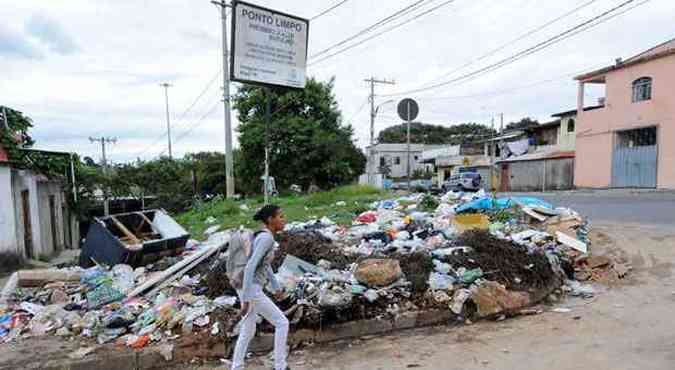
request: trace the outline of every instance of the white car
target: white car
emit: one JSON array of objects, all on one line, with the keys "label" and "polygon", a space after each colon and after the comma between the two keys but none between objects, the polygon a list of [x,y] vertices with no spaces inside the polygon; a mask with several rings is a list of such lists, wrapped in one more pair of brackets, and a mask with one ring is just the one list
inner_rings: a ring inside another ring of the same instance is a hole
[{"label": "white car", "polygon": [[442,187],[443,191],[476,191],[480,189],[482,184],[482,178],[480,174],[473,172],[464,172],[452,176],[444,182]]}]

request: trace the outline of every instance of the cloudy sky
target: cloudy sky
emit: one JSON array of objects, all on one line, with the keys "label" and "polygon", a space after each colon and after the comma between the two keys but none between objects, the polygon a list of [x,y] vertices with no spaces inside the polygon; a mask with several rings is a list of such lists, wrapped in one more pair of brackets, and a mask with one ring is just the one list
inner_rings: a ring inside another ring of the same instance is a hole
[{"label": "cloudy sky", "polygon": [[[88,141],[89,136],[117,137],[118,142],[110,147],[109,158],[115,162],[154,157],[166,152],[164,90],[158,85],[164,81],[174,85],[169,90],[175,155],[204,150],[222,150],[224,138],[221,96],[221,34],[219,10],[207,0],[0,0],[3,17],[0,25],[0,103],[22,111],[34,119],[32,134],[39,148],[75,152],[98,159],[101,147]],[[574,108],[577,88],[571,77],[577,73],[612,64],[616,57],[626,58],[675,36],[675,13],[671,0],[637,0],[607,16],[617,16],[542,50],[487,73],[474,74],[617,6],[627,0],[454,0],[426,0],[412,12],[363,36],[367,37],[397,27],[334,57],[310,65],[308,74],[324,81],[335,75],[335,92],[344,120],[355,126],[358,146],[367,145],[369,128],[366,78],[371,76],[396,80],[396,85],[377,85],[377,104],[407,96],[416,98],[421,105],[420,121],[448,125],[470,121],[489,123],[492,116],[503,112],[506,122],[528,116],[544,121],[553,113]],[[412,0],[351,0],[311,22],[309,52],[310,56],[347,38],[416,1]],[[310,18],[340,1],[336,0],[256,0],[257,4]],[[393,103],[384,104],[376,121],[376,131],[398,123]],[[424,91],[405,92],[467,76],[475,76]],[[602,90],[594,89],[588,92],[590,100],[602,96]]]}]

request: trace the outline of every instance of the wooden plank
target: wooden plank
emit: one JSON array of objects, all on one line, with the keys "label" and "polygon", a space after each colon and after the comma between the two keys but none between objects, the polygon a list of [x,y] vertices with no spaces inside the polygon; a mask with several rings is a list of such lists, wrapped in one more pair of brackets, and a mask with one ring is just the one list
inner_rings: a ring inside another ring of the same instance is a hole
[{"label": "wooden plank", "polygon": [[129,298],[139,295],[157,284],[162,282],[169,278],[196,260],[208,253],[214,253],[214,251],[219,249],[229,241],[229,237],[220,244],[219,244],[195,253],[185,258],[172,266],[160,274],[138,286],[126,296]]},{"label": "wooden plank", "polygon": [[557,238],[561,243],[570,247],[583,253],[587,253],[588,249],[586,244],[574,238],[563,233],[558,231],[556,234]]},{"label": "wooden plank", "polygon": [[69,270],[43,269],[39,270],[22,270],[17,272],[18,278],[18,287],[38,287],[44,285],[45,283],[57,281],[72,282],[80,281],[81,274],[80,272]]},{"label": "wooden plank", "polygon": [[116,216],[110,216],[111,219],[118,228],[118,229],[124,233],[126,237],[130,239],[133,243],[134,244],[141,244],[140,240],[132,233],[120,222],[114,217]]},{"label": "wooden plank", "polygon": [[141,222],[139,224],[135,229],[135,234],[140,234],[142,228],[146,222],[146,218],[141,218]]},{"label": "wooden plank", "polygon": [[533,218],[541,222],[545,221],[549,218],[534,211],[532,208],[528,207],[521,207],[524,213]]},{"label": "wooden plank", "polygon": [[208,252],[194,261],[183,269],[178,272],[158,285],[151,291],[146,296],[152,296],[157,293],[162,289],[166,287],[173,282],[180,278],[195,267],[210,257],[217,252],[220,248],[213,248]]}]

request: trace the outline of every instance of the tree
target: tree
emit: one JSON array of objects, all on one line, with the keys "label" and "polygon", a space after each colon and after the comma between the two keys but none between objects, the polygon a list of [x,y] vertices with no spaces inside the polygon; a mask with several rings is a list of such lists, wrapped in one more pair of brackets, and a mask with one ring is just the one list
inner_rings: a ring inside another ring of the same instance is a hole
[{"label": "tree", "polygon": [[194,174],[197,186],[197,192],[201,195],[226,194],[225,159],[224,153],[216,152],[201,152],[188,154],[184,157],[191,172],[195,173]]},{"label": "tree", "polygon": [[240,189],[247,193],[259,192],[261,188],[260,177],[264,174],[266,93],[270,93],[271,105],[271,115],[269,127],[270,155],[270,171],[280,189],[285,189],[294,183],[306,187],[314,183],[321,188],[329,188],[355,180],[364,171],[366,159],[363,153],[352,142],[353,127],[341,125],[342,118],[333,93],[334,80],[324,83],[309,78],[303,90],[280,88],[265,89],[257,86],[245,85],[234,95],[234,107],[237,111],[240,124],[238,128],[241,158],[237,160],[237,174],[242,180]]},{"label": "tree", "polygon": [[29,135],[28,131],[32,126],[32,120],[21,112],[8,107],[0,106],[0,115],[7,115],[0,118],[1,123],[7,123],[6,130],[0,125],[0,146],[5,149],[8,154],[10,159],[18,162],[22,160],[22,155],[20,149],[25,148],[29,148],[35,143]]},{"label": "tree", "polygon": [[[446,126],[426,124],[416,122],[412,122],[410,129],[411,143],[434,145],[442,144],[457,145],[474,139],[478,139],[496,133],[493,129],[483,125],[475,123],[464,123],[451,126]],[[389,127],[378,134],[378,143],[405,143],[407,139],[407,124],[401,124]]]},{"label": "tree", "polygon": [[529,117],[525,117],[519,121],[514,122],[510,122],[505,128],[507,130],[512,130],[525,129],[538,126],[540,123],[536,120]]}]

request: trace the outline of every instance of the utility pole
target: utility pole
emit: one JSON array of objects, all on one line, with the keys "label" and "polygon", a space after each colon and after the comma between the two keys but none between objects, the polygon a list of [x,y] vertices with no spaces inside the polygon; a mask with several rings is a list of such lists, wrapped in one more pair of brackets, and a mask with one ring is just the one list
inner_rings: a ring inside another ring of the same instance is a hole
[{"label": "utility pole", "polygon": [[168,92],[168,88],[172,86],[171,84],[165,82],[165,83],[160,84],[161,87],[164,87],[165,91],[165,95],[166,115],[167,131],[168,141],[168,148],[169,158],[173,160],[172,153],[172,144],[171,131],[170,120],[169,109]]},{"label": "utility pole", "polygon": [[370,122],[370,149],[368,155],[368,181],[369,185],[373,185],[374,181],[374,172],[375,168],[374,157],[375,150],[374,127],[375,118],[377,113],[375,106],[375,84],[388,84],[392,85],[396,82],[392,80],[378,79],[372,76],[368,79],[363,80],[370,84],[370,91],[369,100],[371,105]]},{"label": "utility pole", "polygon": [[[106,153],[106,143],[116,143],[118,138],[112,137],[100,137],[96,138],[92,137],[89,137],[90,142],[95,143],[100,143],[102,150],[102,162],[103,172],[107,175],[108,167]],[[108,195],[109,189],[104,189],[104,215],[107,216],[109,215],[109,204]]]},{"label": "utility pole", "polygon": [[230,82],[230,78],[228,68],[229,53],[227,39],[227,28],[226,24],[227,18],[226,10],[230,5],[224,1],[210,1],[221,8],[222,36],[223,68],[223,92],[224,114],[225,146],[225,163],[226,185],[226,196],[229,200],[235,196],[235,184],[233,172],[233,160],[232,137],[231,119],[230,96],[230,92],[229,88]]}]

